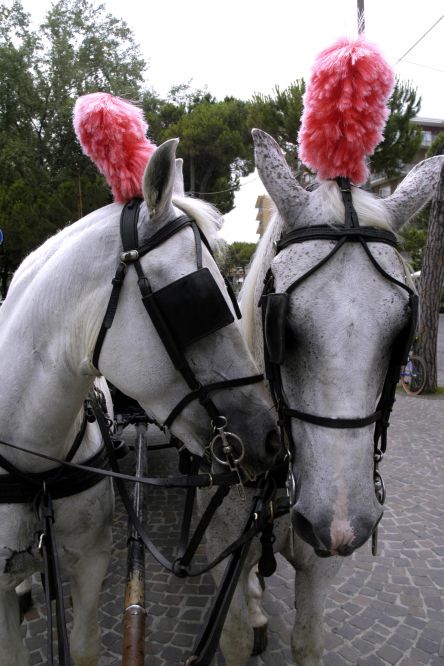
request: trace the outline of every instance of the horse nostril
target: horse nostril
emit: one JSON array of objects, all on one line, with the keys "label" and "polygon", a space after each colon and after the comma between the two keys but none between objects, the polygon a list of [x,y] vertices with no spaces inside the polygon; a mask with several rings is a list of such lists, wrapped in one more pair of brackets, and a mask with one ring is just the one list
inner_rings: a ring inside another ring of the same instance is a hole
[{"label": "horse nostril", "polygon": [[276,456],[279,452],[281,448],[281,444],[279,436],[277,430],[272,430],[267,434],[265,444],[265,449],[267,454],[271,456]]}]

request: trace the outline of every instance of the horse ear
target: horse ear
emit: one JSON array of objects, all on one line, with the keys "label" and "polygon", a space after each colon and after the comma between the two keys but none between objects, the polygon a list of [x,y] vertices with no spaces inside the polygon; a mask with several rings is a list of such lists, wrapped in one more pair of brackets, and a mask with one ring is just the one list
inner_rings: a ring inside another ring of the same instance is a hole
[{"label": "horse ear", "polygon": [[175,179],[173,191],[173,194],[179,197],[184,197],[185,195],[184,187],[183,168],[183,158],[177,158],[175,164]]},{"label": "horse ear", "polygon": [[176,161],[175,156],[179,139],[170,139],[159,146],[153,154],[145,170],[142,183],[143,195],[150,213],[150,217],[160,219],[170,216],[172,212],[172,198],[176,175]]},{"label": "horse ear", "polygon": [[417,164],[407,175],[392,195],[382,200],[389,212],[394,230],[398,230],[423,208],[433,196],[444,168],[444,156],[440,155],[425,160]]},{"label": "horse ear", "polygon": [[303,207],[308,203],[309,195],[298,183],[291,171],[287,163],[280,147],[271,136],[259,129],[253,129],[252,133],[255,149],[255,161],[261,180],[278,209],[285,222],[294,221]]}]

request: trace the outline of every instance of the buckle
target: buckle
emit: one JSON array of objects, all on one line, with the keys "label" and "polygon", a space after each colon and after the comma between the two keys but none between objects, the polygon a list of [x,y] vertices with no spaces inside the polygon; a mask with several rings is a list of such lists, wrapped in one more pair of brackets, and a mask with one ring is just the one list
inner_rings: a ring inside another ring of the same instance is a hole
[{"label": "buckle", "polygon": [[125,264],[137,261],[139,258],[139,254],[138,250],[129,250],[131,251],[126,251],[121,253],[120,256],[120,261]]}]

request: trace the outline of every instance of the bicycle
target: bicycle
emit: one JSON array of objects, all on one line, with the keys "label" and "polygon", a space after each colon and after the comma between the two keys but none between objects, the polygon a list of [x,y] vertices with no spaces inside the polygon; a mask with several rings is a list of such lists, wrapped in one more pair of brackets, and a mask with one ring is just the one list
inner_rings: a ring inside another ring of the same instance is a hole
[{"label": "bicycle", "polygon": [[421,357],[414,354],[410,350],[406,365],[401,369],[400,380],[402,386],[405,392],[409,395],[416,395],[420,394],[424,387],[426,379],[426,370],[424,361]]}]

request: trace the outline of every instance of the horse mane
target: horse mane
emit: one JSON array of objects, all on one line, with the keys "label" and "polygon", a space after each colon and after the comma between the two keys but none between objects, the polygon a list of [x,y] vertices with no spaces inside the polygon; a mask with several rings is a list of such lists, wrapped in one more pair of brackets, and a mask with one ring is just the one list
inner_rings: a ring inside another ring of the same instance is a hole
[{"label": "horse mane", "polygon": [[[240,322],[245,340],[252,351],[255,322],[255,309],[259,305],[255,300],[256,286],[261,285],[275,255],[274,243],[279,240],[284,230],[289,231],[276,209],[264,234],[260,241],[251,261],[248,271],[239,295],[242,318]],[[316,201],[316,209],[322,213],[317,217],[312,216],[311,224],[344,224],[344,207],[339,189],[336,183],[332,181],[323,181],[311,195]],[[371,226],[391,230],[390,216],[385,206],[384,201],[373,194],[359,188],[353,187],[352,192],[354,206],[361,226]],[[304,224],[308,223],[305,218]]]},{"label": "horse mane", "polygon": [[213,250],[217,250],[224,242],[218,235],[223,223],[223,217],[216,207],[209,203],[195,198],[183,196],[173,195],[173,204],[178,208],[195,220],[198,226],[204,234]]}]

